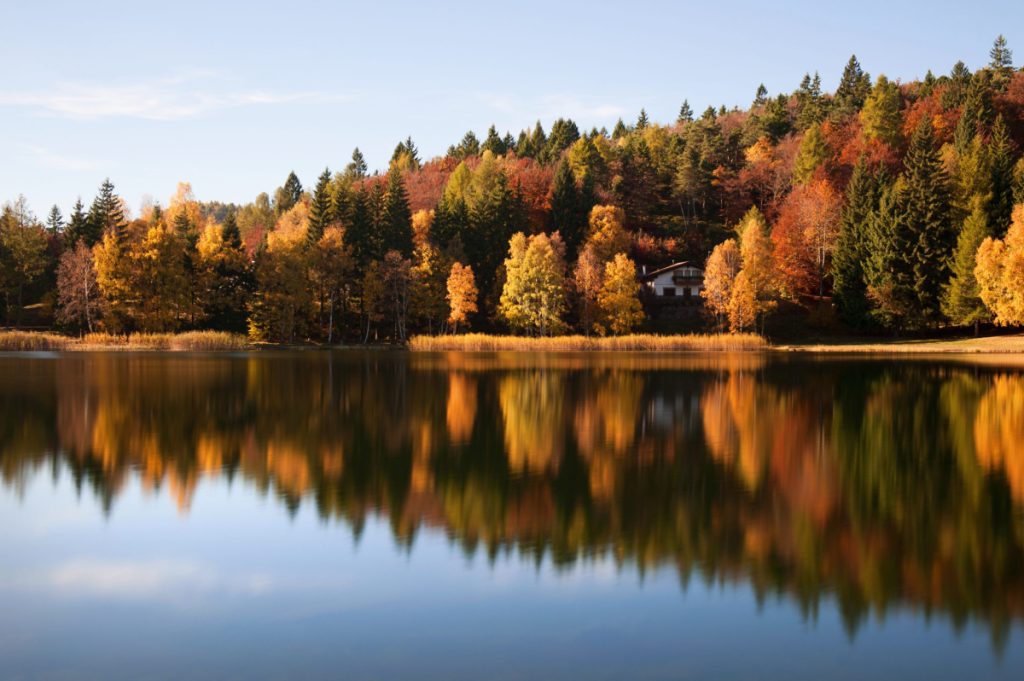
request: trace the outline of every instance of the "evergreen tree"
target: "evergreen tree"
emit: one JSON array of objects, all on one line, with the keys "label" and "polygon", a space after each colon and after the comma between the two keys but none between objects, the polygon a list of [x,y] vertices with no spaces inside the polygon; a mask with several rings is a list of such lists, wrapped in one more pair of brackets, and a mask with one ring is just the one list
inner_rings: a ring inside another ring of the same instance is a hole
[{"label": "evergreen tree", "polygon": [[498,156],[502,156],[507,152],[507,148],[505,142],[498,134],[493,123],[488,130],[487,136],[481,147],[481,151],[489,151]]},{"label": "evergreen tree", "polygon": [[752,105],[753,108],[763,107],[767,103],[768,99],[767,97],[768,93],[766,86],[762,83],[758,87]]},{"label": "evergreen tree", "polygon": [[975,273],[977,251],[983,241],[992,235],[988,220],[985,203],[982,197],[975,197],[970,214],[964,222],[959,234],[952,262],[952,275],[944,290],[942,300],[942,312],[953,323],[959,325],[974,325],[976,334],[980,323],[991,320],[991,314],[986,308],[979,295],[979,288]]},{"label": "evergreen tree", "polygon": [[951,224],[949,198],[949,183],[934,141],[932,123],[926,118],[918,126],[911,139],[905,162],[904,187],[901,193],[911,242],[913,285],[917,298],[916,312],[924,323],[934,322],[939,316],[939,301],[943,285],[948,280],[949,272],[948,261],[952,251],[956,236]]},{"label": "evergreen tree", "polygon": [[616,124],[613,129],[612,134],[612,139],[617,140],[623,137],[628,134],[628,130],[621,118],[619,118]]},{"label": "evergreen tree", "polygon": [[942,97],[942,105],[944,109],[950,110],[960,106],[972,80],[972,75],[970,71],[962,61],[958,61],[954,66],[947,81],[947,85]]},{"label": "evergreen tree", "polygon": [[412,231],[412,218],[404,181],[401,172],[396,169],[389,172],[387,179],[387,186],[384,197],[382,223],[383,230],[381,235],[383,251],[387,252],[393,250],[398,252],[407,258],[411,255],[413,246]]},{"label": "evergreen tree", "polygon": [[649,120],[647,115],[645,109],[642,108],[637,120],[636,129],[641,131],[647,128],[649,124]]},{"label": "evergreen tree", "polygon": [[954,144],[958,153],[963,154],[976,135],[988,126],[991,118],[991,107],[989,90],[984,78],[980,77],[973,77],[967,89],[963,102],[961,113],[954,135]]},{"label": "evergreen tree", "polygon": [[298,178],[294,172],[290,172],[283,186],[278,189],[275,194],[275,210],[278,215],[284,214],[297,204],[301,200],[303,188]]},{"label": "evergreen tree", "polygon": [[855,327],[864,327],[868,322],[869,305],[865,281],[864,262],[869,256],[868,221],[878,208],[883,186],[887,183],[882,176],[873,175],[862,157],[856,165],[846,190],[846,204],[835,249],[832,257],[833,299],[840,315],[845,322]]},{"label": "evergreen tree", "polygon": [[236,214],[234,210],[229,210],[221,226],[221,237],[224,243],[229,247],[233,249],[242,249],[242,243],[240,231],[237,222]]},{"label": "evergreen tree", "polygon": [[65,224],[62,213],[57,205],[53,205],[47,217],[46,226],[52,237],[56,237],[63,232]]},{"label": "evergreen tree", "polygon": [[996,118],[993,126],[990,145],[991,197],[989,205],[989,225],[1002,235],[1004,226],[1009,226],[1014,203],[1013,190],[1014,162],[1009,131],[1001,115]]},{"label": "evergreen tree", "polygon": [[[685,123],[693,121],[694,114],[687,100],[684,99],[684,101],[681,106],[677,119],[677,123]],[[621,118],[617,123],[616,130],[622,123]],[[613,138],[615,134],[613,131]]]},{"label": "evergreen tree", "polygon": [[123,244],[126,237],[126,221],[121,200],[114,192],[114,186],[107,177],[102,184],[88,214],[86,232],[82,236],[87,246],[94,246],[106,233],[111,233],[119,243]]},{"label": "evergreen tree", "polygon": [[813,78],[806,74],[796,95],[797,103],[797,129],[805,130],[821,121],[825,114],[825,104],[821,89],[820,75],[816,72]]},{"label": "evergreen tree", "polygon": [[319,242],[326,228],[332,221],[334,212],[330,194],[331,173],[327,167],[319,177],[310,202],[307,235],[308,245],[313,246]]},{"label": "evergreen tree", "polygon": [[589,209],[593,206],[586,206],[578,189],[569,162],[563,158],[557,166],[552,184],[551,205],[551,213],[552,229],[559,231],[566,246],[567,256],[570,260],[574,259],[577,251],[585,236]]},{"label": "evergreen tree", "polygon": [[352,254],[358,273],[362,274],[370,261],[380,256],[374,238],[373,222],[369,195],[365,188],[359,188],[352,194],[348,222],[345,237],[346,242],[352,247]]},{"label": "evergreen tree", "polygon": [[993,71],[1000,72],[1008,72],[1012,70],[1013,66],[1012,51],[1008,48],[1007,43],[1003,35],[999,35],[995,40],[990,51],[990,67]]},{"label": "evergreen tree", "polygon": [[793,181],[798,184],[803,184],[812,179],[816,170],[825,162],[829,155],[829,151],[819,125],[816,124],[807,129],[797,154],[794,164]]},{"label": "evergreen tree", "polygon": [[914,244],[910,233],[901,195],[901,177],[894,186],[885,188],[880,195],[878,206],[868,217],[865,227],[865,257],[863,261],[864,279],[866,286],[866,294],[872,305],[870,313],[873,318],[884,326],[898,330],[905,326],[917,303],[913,283],[912,266],[912,251]]},{"label": "evergreen tree", "polygon": [[91,246],[88,240],[90,225],[87,214],[85,213],[83,204],[80,197],[79,197],[73,207],[72,211],[65,234],[66,247],[69,249],[73,248],[79,240],[83,240],[87,246]]},{"label": "evergreen tree", "polygon": [[899,146],[901,138],[902,115],[901,117],[902,98],[898,86],[881,74],[868,96],[860,113],[865,135],[868,139],[877,139],[883,141],[892,146]]},{"label": "evergreen tree", "polygon": [[346,177],[353,180],[362,179],[368,176],[368,166],[362,153],[357,146],[353,151],[350,163],[346,167],[344,173]]},{"label": "evergreen tree", "polygon": [[851,55],[850,59],[845,67],[834,96],[834,109],[837,113],[845,115],[855,113],[862,108],[871,89],[870,75],[863,71],[855,55]]}]

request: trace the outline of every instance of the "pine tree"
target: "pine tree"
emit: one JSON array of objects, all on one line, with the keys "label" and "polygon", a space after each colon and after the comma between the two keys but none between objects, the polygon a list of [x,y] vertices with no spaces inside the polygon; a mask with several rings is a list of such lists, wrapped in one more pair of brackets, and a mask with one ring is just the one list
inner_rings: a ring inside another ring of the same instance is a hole
[{"label": "pine tree", "polygon": [[821,121],[825,114],[825,102],[822,95],[820,75],[816,72],[813,78],[806,74],[796,95],[798,109],[797,120],[797,130],[805,130]]},{"label": "pine tree", "polygon": [[350,179],[355,180],[362,179],[366,177],[368,173],[368,166],[362,153],[357,146],[353,151],[350,163],[346,165],[344,175]]},{"label": "pine tree", "polygon": [[864,261],[869,257],[868,221],[878,208],[883,186],[887,183],[883,176],[872,174],[862,157],[855,167],[846,191],[846,202],[839,234],[832,259],[833,299],[840,315],[847,323],[855,327],[863,327],[868,323],[870,306],[867,297],[864,268]]},{"label": "pine tree", "polygon": [[951,110],[960,106],[966,94],[973,77],[970,71],[962,61],[958,61],[952,69],[942,96],[942,105],[944,109]]},{"label": "pine tree", "polygon": [[241,234],[237,222],[236,214],[234,210],[229,210],[222,224],[221,231],[221,238],[226,245],[233,249],[240,249],[242,246]]},{"label": "pine tree", "polygon": [[902,99],[898,86],[883,75],[878,78],[875,85],[866,99],[860,114],[864,129],[865,136],[869,139],[878,139],[892,146],[898,146],[901,139],[901,131],[902,119],[901,113]]},{"label": "pine tree", "polygon": [[637,120],[636,129],[641,131],[647,128],[649,124],[649,120],[647,115],[645,109],[642,108]]},{"label": "pine tree", "polygon": [[954,144],[958,153],[963,154],[976,135],[989,125],[991,118],[991,112],[990,93],[984,78],[974,77],[967,89],[963,102],[961,113],[954,135]]},{"label": "pine tree", "polygon": [[318,243],[328,225],[332,222],[334,212],[330,194],[331,172],[326,167],[319,177],[310,203],[307,236],[308,243],[311,247]]},{"label": "pine tree", "polygon": [[894,186],[885,188],[881,193],[877,209],[871,213],[866,222],[863,266],[867,297],[872,303],[870,315],[882,325],[899,331],[905,325],[917,302],[913,283],[912,266],[914,240],[910,233],[901,195],[901,177]]},{"label": "pine tree", "polygon": [[62,213],[57,205],[53,205],[47,217],[46,226],[52,237],[56,237],[63,232],[65,225]]},{"label": "pine tree", "polygon": [[949,199],[949,183],[935,144],[931,122],[925,118],[918,126],[911,138],[905,164],[905,183],[901,196],[911,237],[913,284],[917,299],[916,313],[920,315],[919,321],[926,323],[933,322],[939,318],[939,301],[943,284],[948,280],[949,272],[948,263],[956,238],[951,222]]},{"label": "pine tree", "polygon": [[995,40],[990,51],[990,68],[994,71],[1010,71],[1013,67],[1012,51],[1008,48],[1007,43],[1003,35],[999,35]]},{"label": "pine tree", "polygon": [[387,186],[384,198],[382,222],[383,231],[381,235],[384,253],[395,250],[407,259],[411,255],[413,246],[412,231],[412,217],[404,182],[401,172],[396,169],[389,172],[387,179]]},{"label": "pine tree", "polygon": [[502,156],[507,152],[507,148],[503,139],[498,134],[493,123],[488,130],[487,136],[481,147],[481,151],[490,151],[497,156]]},{"label": "pine tree", "polygon": [[370,206],[370,198],[365,188],[358,188],[351,197],[350,213],[345,236],[346,242],[351,245],[357,272],[361,275],[370,261],[380,257],[379,250],[376,246],[374,238],[373,221]]},{"label": "pine tree", "polygon": [[[693,121],[694,114],[687,100],[684,99],[677,118],[677,123],[687,123]],[[622,125],[622,122],[620,118],[616,127],[618,130],[618,125]],[[616,135],[613,131],[613,137]]]},{"label": "pine tree", "polygon": [[589,206],[584,206],[569,163],[567,159],[562,159],[557,166],[552,184],[550,205],[551,211],[552,230],[558,230],[566,246],[568,259],[574,259],[577,251],[585,236]]},{"label": "pine tree", "polygon": [[290,172],[283,186],[278,188],[275,193],[275,212],[279,216],[287,212],[301,200],[303,188],[298,178],[294,172]]},{"label": "pine tree", "polygon": [[119,243],[123,243],[126,238],[126,222],[121,200],[114,192],[114,186],[107,177],[102,184],[89,212],[87,220],[87,228],[83,238],[87,246],[95,245],[106,233],[111,233]]},{"label": "pine tree", "polygon": [[980,298],[978,283],[975,274],[977,251],[983,241],[992,235],[988,220],[985,203],[982,197],[975,197],[970,214],[964,222],[959,234],[952,262],[952,275],[944,290],[942,300],[942,312],[953,323],[959,325],[974,325],[976,335],[979,323],[991,320],[991,315]]},{"label": "pine tree", "polygon": [[812,178],[817,170],[829,156],[829,150],[820,126],[816,124],[807,129],[802,141],[794,163],[793,181],[798,184],[804,184]]},{"label": "pine tree", "polygon": [[758,87],[752,105],[753,108],[763,107],[767,103],[768,99],[767,97],[768,93],[766,86],[762,83]]},{"label": "pine tree", "polygon": [[998,115],[993,126],[990,144],[991,196],[989,206],[989,225],[1001,233],[1004,225],[1009,226],[1014,202],[1013,190],[1014,162],[1009,132],[1002,116]]},{"label": "pine tree", "polygon": [[628,130],[621,118],[619,118],[616,124],[613,129],[612,134],[612,139],[617,140],[623,137],[628,134]]},{"label": "pine tree", "polygon": [[834,96],[834,110],[841,114],[851,114],[859,111],[864,104],[871,89],[870,76],[863,71],[855,55],[851,55],[850,59],[845,67]]},{"label": "pine tree", "polygon": [[79,197],[73,207],[72,212],[65,233],[66,248],[70,249],[73,248],[79,240],[83,240],[87,246],[91,246],[88,240],[89,224],[88,217],[84,210],[84,207],[80,197]]}]

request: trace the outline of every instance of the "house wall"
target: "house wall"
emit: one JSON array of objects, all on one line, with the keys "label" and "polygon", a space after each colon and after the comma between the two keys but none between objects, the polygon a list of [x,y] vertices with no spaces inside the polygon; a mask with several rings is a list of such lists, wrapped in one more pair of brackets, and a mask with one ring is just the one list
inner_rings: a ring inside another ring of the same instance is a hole
[{"label": "house wall", "polygon": [[647,283],[648,288],[658,297],[669,297],[668,289],[674,290],[674,296],[681,299],[686,297],[686,288],[690,289],[690,298],[698,299],[703,285],[692,281],[684,283],[676,282],[677,277],[685,277],[700,280],[703,274],[698,268],[681,268],[677,270],[662,273]]}]

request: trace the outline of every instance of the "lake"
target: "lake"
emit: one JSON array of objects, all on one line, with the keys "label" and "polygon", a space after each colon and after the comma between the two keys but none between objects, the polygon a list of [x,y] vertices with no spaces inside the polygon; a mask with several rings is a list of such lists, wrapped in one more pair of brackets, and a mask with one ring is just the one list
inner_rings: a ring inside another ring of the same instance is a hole
[{"label": "lake", "polygon": [[1024,674],[1024,360],[997,357],[851,358],[806,355],[470,354],[305,351],[220,355],[101,353],[0,356],[0,679],[951,679],[1020,679]]}]

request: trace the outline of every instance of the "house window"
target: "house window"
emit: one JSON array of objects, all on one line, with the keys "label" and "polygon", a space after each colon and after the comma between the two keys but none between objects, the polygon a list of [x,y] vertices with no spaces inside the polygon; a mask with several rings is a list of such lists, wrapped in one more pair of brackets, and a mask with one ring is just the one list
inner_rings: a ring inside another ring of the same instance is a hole
[{"label": "house window", "polygon": [[676,287],[664,287],[662,290],[662,295],[666,297],[674,297],[676,294]]}]

